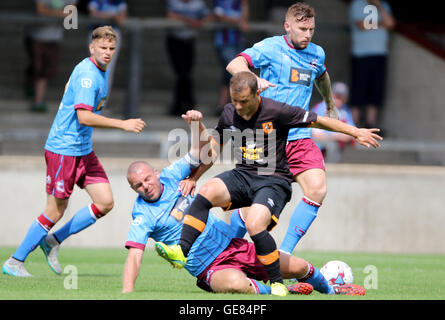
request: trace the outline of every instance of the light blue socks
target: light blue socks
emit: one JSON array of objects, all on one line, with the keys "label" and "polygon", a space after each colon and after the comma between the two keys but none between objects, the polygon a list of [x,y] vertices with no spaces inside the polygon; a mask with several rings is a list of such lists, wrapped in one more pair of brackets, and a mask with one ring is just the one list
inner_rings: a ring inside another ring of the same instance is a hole
[{"label": "light blue socks", "polygon": [[96,222],[98,217],[96,216],[94,210],[90,207],[94,204],[91,204],[81,209],[63,226],[54,233],[54,237],[55,236],[59,243],[61,243],[72,234],[75,234],[83,230]]},{"label": "light blue socks", "polygon": [[306,232],[317,216],[320,205],[304,196],[303,198],[299,203],[292,214],[286,234],[282,242],[279,250],[291,254],[297,244],[301,238]]}]

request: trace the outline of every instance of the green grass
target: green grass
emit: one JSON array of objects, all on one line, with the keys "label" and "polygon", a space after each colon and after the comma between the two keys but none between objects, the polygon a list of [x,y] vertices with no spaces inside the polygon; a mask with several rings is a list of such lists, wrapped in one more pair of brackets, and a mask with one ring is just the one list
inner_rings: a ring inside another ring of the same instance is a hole
[{"label": "green grass", "polygon": [[[27,270],[36,277],[23,279],[0,274],[0,300],[42,299],[47,300],[104,300],[123,299],[174,300],[253,299],[282,300],[286,299],[309,300],[348,300],[353,299],[370,300],[407,300],[427,300],[445,299],[445,255],[414,254],[344,253],[297,252],[299,256],[320,267],[328,260],[342,260],[347,262],[353,270],[356,283],[364,286],[366,277],[371,275],[364,273],[365,266],[372,265],[377,269],[376,289],[368,289],[365,297],[328,296],[315,292],[309,296],[298,296],[292,295],[282,298],[277,297],[234,294],[210,294],[196,287],[194,278],[186,271],[173,269],[152,250],[146,250],[140,274],[137,280],[135,292],[125,295],[120,293],[121,287],[122,273],[127,253],[126,249],[85,249],[63,248],[59,253],[62,266],[67,273],[58,276],[50,270],[39,248],[28,257],[26,264]],[[10,256],[15,248],[0,248],[0,258],[2,263]],[[67,289],[66,284],[73,286],[74,275],[68,266],[74,266],[77,271],[77,289]]]}]

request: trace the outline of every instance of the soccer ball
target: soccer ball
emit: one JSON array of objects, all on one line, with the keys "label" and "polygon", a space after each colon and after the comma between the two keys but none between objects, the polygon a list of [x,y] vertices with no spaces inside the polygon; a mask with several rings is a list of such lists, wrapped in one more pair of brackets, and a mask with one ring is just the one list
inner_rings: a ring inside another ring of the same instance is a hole
[{"label": "soccer ball", "polygon": [[320,270],[320,271],[328,282],[331,285],[336,286],[334,285],[353,284],[353,273],[351,268],[344,261],[333,260],[326,263]]}]

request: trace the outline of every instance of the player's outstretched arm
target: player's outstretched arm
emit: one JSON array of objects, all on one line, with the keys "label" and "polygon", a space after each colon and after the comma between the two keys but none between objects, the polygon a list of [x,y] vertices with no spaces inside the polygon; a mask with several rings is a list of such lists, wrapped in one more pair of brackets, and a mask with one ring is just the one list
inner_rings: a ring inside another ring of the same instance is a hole
[{"label": "player's outstretched arm", "polygon": [[378,140],[383,140],[383,138],[376,133],[381,130],[377,128],[368,129],[364,128],[359,128],[350,125],[338,120],[322,116],[317,116],[317,121],[310,127],[317,128],[332,131],[343,133],[353,137],[358,143],[364,146],[369,148],[371,146],[375,148],[380,146]]},{"label": "player's outstretched arm", "polygon": [[136,248],[130,248],[128,254],[126,262],[124,267],[122,283],[122,293],[126,293],[133,292],[134,288],[135,282],[139,273],[140,268],[144,251],[140,249]]},{"label": "player's outstretched arm", "polygon": [[80,124],[92,127],[99,128],[111,128],[120,129],[128,132],[132,132],[139,133],[145,128],[146,124],[142,119],[131,119],[123,120],[112,118],[110,118],[96,114],[88,110],[82,109],[78,109],[77,112],[78,119]]},{"label": "player's outstretched arm", "polygon": [[326,104],[326,116],[330,118],[337,119],[339,118],[338,111],[334,103],[333,96],[332,98],[331,83],[330,78],[328,73],[327,70],[324,74],[315,80],[315,84],[318,90]]}]

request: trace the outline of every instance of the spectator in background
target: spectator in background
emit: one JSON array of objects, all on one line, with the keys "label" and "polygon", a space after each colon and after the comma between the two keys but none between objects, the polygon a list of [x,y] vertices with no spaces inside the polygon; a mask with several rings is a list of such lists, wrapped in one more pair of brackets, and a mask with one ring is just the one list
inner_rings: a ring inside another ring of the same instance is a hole
[{"label": "spectator in background", "polygon": [[[329,158],[329,161],[336,162],[341,161],[341,153],[347,144],[355,145],[355,140],[350,136],[341,133],[323,130],[321,129],[312,129],[312,137],[315,143],[318,145],[322,152],[326,161],[328,154],[333,156]],[[334,103],[337,108],[339,116],[339,120],[355,127],[355,125],[351,111],[347,105],[349,94],[349,90],[347,85],[341,82],[334,82],[332,85],[332,94]],[[324,101],[322,101],[317,104],[310,110],[321,116],[325,116],[326,110],[326,105]],[[341,152],[330,153],[331,150],[327,151],[330,147]],[[337,143],[337,145],[332,145],[332,143]]]},{"label": "spectator in background", "polygon": [[[380,110],[381,110],[384,100],[384,94],[386,74],[386,63],[388,51],[389,30],[393,29],[395,25],[395,19],[393,18],[389,4],[385,1],[373,0],[353,0],[350,5],[350,23],[352,47],[351,48],[351,68],[352,72],[351,79],[351,99],[350,103],[355,123],[369,128],[376,127]],[[372,9],[377,9],[378,13],[378,19],[374,19],[377,23],[373,26],[370,14],[372,14]],[[364,115],[364,122],[361,121]],[[370,5],[375,7],[366,7]],[[361,114],[364,110],[365,114]]]},{"label": "spectator in background", "polygon": [[218,112],[221,111],[223,106],[230,102],[229,85],[231,75],[226,70],[227,64],[239,53],[244,49],[244,40],[243,33],[248,32],[249,6],[248,0],[214,0],[214,15],[216,20],[231,25],[230,27],[226,26],[216,29],[214,37],[214,45],[222,67],[223,74],[220,91],[219,100],[219,108]]},{"label": "spectator in background", "polygon": [[100,18],[106,20],[104,24],[98,25],[97,24],[90,26],[90,30],[88,39],[91,39],[91,33],[96,28],[103,25],[111,25],[116,33],[117,35],[117,42],[114,57],[108,66],[107,69],[109,73],[108,80],[108,88],[110,95],[113,83],[115,69],[119,53],[122,43],[122,35],[120,29],[122,25],[124,25],[128,16],[128,8],[126,0],[91,0],[88,4],[88,12],[91,17]]},{"label": "spectator in background", "polygon": [[[33,67],[32,75],[34,76],[34,95],[31,106],[31,111],[36,112],[46,112],[47,107],[44,101],[47,89],[48,80],[56,75],[59,57],[60,44],[63,38],[63,24],[57,21],[40,23],[31,31]],[[62,11],[66,5],[72,4],[76,4],[77,0],[36,0],[35,2],[37,15],[51,17],[64,17],[67,15]]]},{"label": "spectator in background", "polygon": [[197,31],[206,21],[210,14],[210,11],[203,0],[168,0],[167,5],[167,18],[185,23],[185,26],[176,27],[168,30],[167,39],[167,49],[172,66],[176,76],[173,102],[170,111],[171,115],[180,115],[195,105],[194,87],[192,77],[192,72],[194,64],[195,46]]}]

